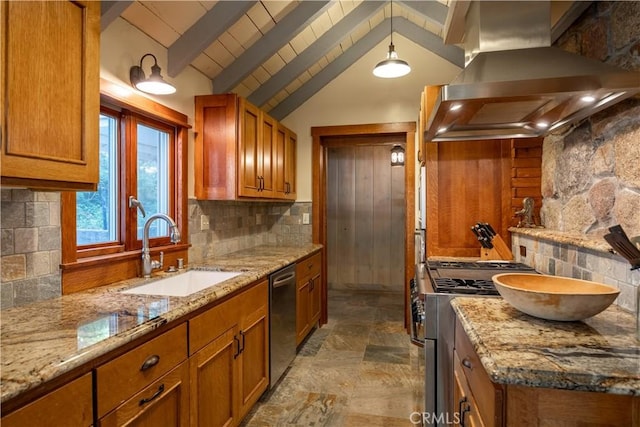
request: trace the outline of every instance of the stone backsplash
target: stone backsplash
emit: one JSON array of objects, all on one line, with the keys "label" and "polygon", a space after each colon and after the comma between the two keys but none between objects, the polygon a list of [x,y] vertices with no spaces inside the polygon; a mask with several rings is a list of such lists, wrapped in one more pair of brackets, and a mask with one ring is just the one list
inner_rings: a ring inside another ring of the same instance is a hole
[{"label": "stone backsplash", "polygon": [[[2,309],[61,296],[61,277],[59,268],[61,259],[60,193],[12,189],[1,189],[1,262],[0,305]],[[294,203],[268,202],[226,202],[189,200],[189,240],[192,245],[189,252],[189,262],[196,262],[207,257],[265,244],[298,245],[312,242],[312,225],[302,224],[304,213],[308,213],[311,221],[311,202]],[[209,229],[200,230],[200,215],[209,215]]]},{"label": "stone backsplash", "polygon": [[515,260],[534,267],[540,273],[593,281],[612,285],[620,290],[620,294],[615,302],[618,306],[635,313],[637,301],[637,294],[640,283],[640,270],[631,270],[629,263],[618,255],[605,252],[607,244],[578,237],[567,233],[549,232],[542,230],[520,229],[512,233],[512,246]]},{"label": "stone backsplash", "polygon": [[56,192],[36,192],[28,190],[1,189],[1,265],[0,306],[5,308],[59,296],[61,292],[61,279],[59,268],[61,257],[60,194]]},{"label": "stone backsplash", "polygon": [[[212,256],[220,255],[260,245],[289,245],[293,246],[311,243],[312,239],[311,212],[311,202],[267,202],[201,201],[190,199],[188,204],[190,239],[189,262],[198,262]],[[209,216],[209,226],[201,230],[201,215]],[[303,214],[308,214],[310,219],[309,224],[303,224]]]},{"label": "stone backsplash", "polygon": [[[543,149],[542,191],[543,203],[540,214],[544,225],[549,229],[588,235],[598,238],[605,234],[610,226],[620,223],[629,236],[640,235],[640,95],[631,98],[592,116],[574,128],[545,138]],[[640,86],[640,2],[595,2],[558,41],[557,45],[562,49],[627,69],[638,71],[638,80]]]}]

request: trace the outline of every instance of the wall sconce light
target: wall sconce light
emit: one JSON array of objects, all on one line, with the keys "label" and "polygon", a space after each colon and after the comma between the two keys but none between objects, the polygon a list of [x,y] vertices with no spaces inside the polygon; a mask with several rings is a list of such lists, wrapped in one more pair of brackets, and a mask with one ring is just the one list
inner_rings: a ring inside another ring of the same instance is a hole
[{"label": "wall sconce light", "polygon": [[405,162],[405,150],[399,145],[395,145],[391,150],[391,166],[404,166]]},{"label": "wall sconce light", "polygon": [[[161,75],[161,69],[157,64],[157,59],[152,53],[146,53],[140,60],[140,66],[132,66],[130,69],[130,80],[132,85],[137,89],[143,92],[156,95],[161,95],[172,94],[176,92],[176,88],[172,85],[166,82]],[[142,68],[142,61],[148,56],[152,57],[154,61],[149,78],[146,77]]]}]

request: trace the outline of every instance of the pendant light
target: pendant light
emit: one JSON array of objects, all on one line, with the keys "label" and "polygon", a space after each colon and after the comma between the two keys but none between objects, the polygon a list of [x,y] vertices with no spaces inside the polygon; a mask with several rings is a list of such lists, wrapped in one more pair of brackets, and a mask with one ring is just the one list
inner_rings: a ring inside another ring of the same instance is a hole
[{"label": "pendant light", "polygon": [[390,19],[391,29],[389,50],[387,54],[387,58],[376,65],[373,71],[373,74],[378,77],[385,78],[395,78],[403,76],[409,73],[412,70],[406,61],[399,59],[398,55],[395,51],[395,48],[393,42],[393,3],[391,0],[391,15]]}]

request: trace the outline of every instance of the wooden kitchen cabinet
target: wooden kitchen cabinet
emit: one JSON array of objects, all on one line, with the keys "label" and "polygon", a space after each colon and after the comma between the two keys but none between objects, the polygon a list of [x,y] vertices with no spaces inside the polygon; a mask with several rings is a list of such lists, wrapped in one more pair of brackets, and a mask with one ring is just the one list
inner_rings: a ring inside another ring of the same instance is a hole
[{"label": "wooden kitchen cabinet", "polygon": [[274,186],[277,198],[292,200],[296,200],[296,161],[297,139],[297,135],[281,124],[278,124],[276,132],[276,142],[274,168],[275,178]]},{"label": "wooden kitchen cabinet", "polygon": [[0,159],[2,185],[55,190],[96,190],[99,177],[99,71],[100,3],[91,1],[0,2],[1,47],[0,100],[3,106]]},{"label": "wooden kitchen cabinet", "polygon": [[548,426],[579,427],[587,425],[595,427],[616,426],[640,426],[640,397],[624,395],[512,385],[499,385],[492,382],[483,367],[458,319],[456,325],[454,359],[454,407],[461,415],[464,411],[464,426],[507,426],[530,427]]},{"label": "wooden kitchen cabinet", "polygon": [[72,426],[91,426],[93,422],[92,395],[92,376],[90,372],[70,382],[38,399],[7,415],[2,417],[0,425],[7,427],[38,427],[61,426],[67,425]]},{"label": "wooden kitchen cabinet", "polygon": [[134,427],[155,427],[164,425],[175,427],[189,427],[189,371],[187,362],[183,362],[177,367],[134,395],[113,411],[98,421],[98,427],[117,427],[121,426]]},{"label": "wooden kitchen cabinet", "polygon": [[268,281],[264,280],[234,297],[212,308],[190,320],[190,344],[191,426],[237,426],[269,385],[269,328],[268,305]]},{"label": "wooden kitchen cabinet", "polygon": [[313,328],[320,318],[321,308],[321,266],[322,258],[321,251],[296,263],[296,280],[297,284],[296,301],[296,345],[300,344]]},{"label": "wooden kitchen cabinet", "polygon": [[229,200],[253,198],[278,199],[295,199],[295,182],[291,177],[291,171],[295,171],[295,154],[287,157],[287,146],[291,151],[291,144],[295,144],[296,136],[273,118],[236,94],[195,96],[195,146],[194,161],[196,198],[203,200]]}]

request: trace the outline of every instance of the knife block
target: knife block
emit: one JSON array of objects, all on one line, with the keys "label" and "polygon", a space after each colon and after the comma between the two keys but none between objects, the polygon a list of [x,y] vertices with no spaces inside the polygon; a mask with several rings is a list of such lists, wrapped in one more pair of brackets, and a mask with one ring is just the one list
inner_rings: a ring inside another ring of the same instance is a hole
[{"label": "knife block", "polygon": [[490,249],[486,248],[481,248],[481,260],[513,260],[513,254],[499,234],[496,234],[493,238],[491,242],[493,244],[493,248]]}]

